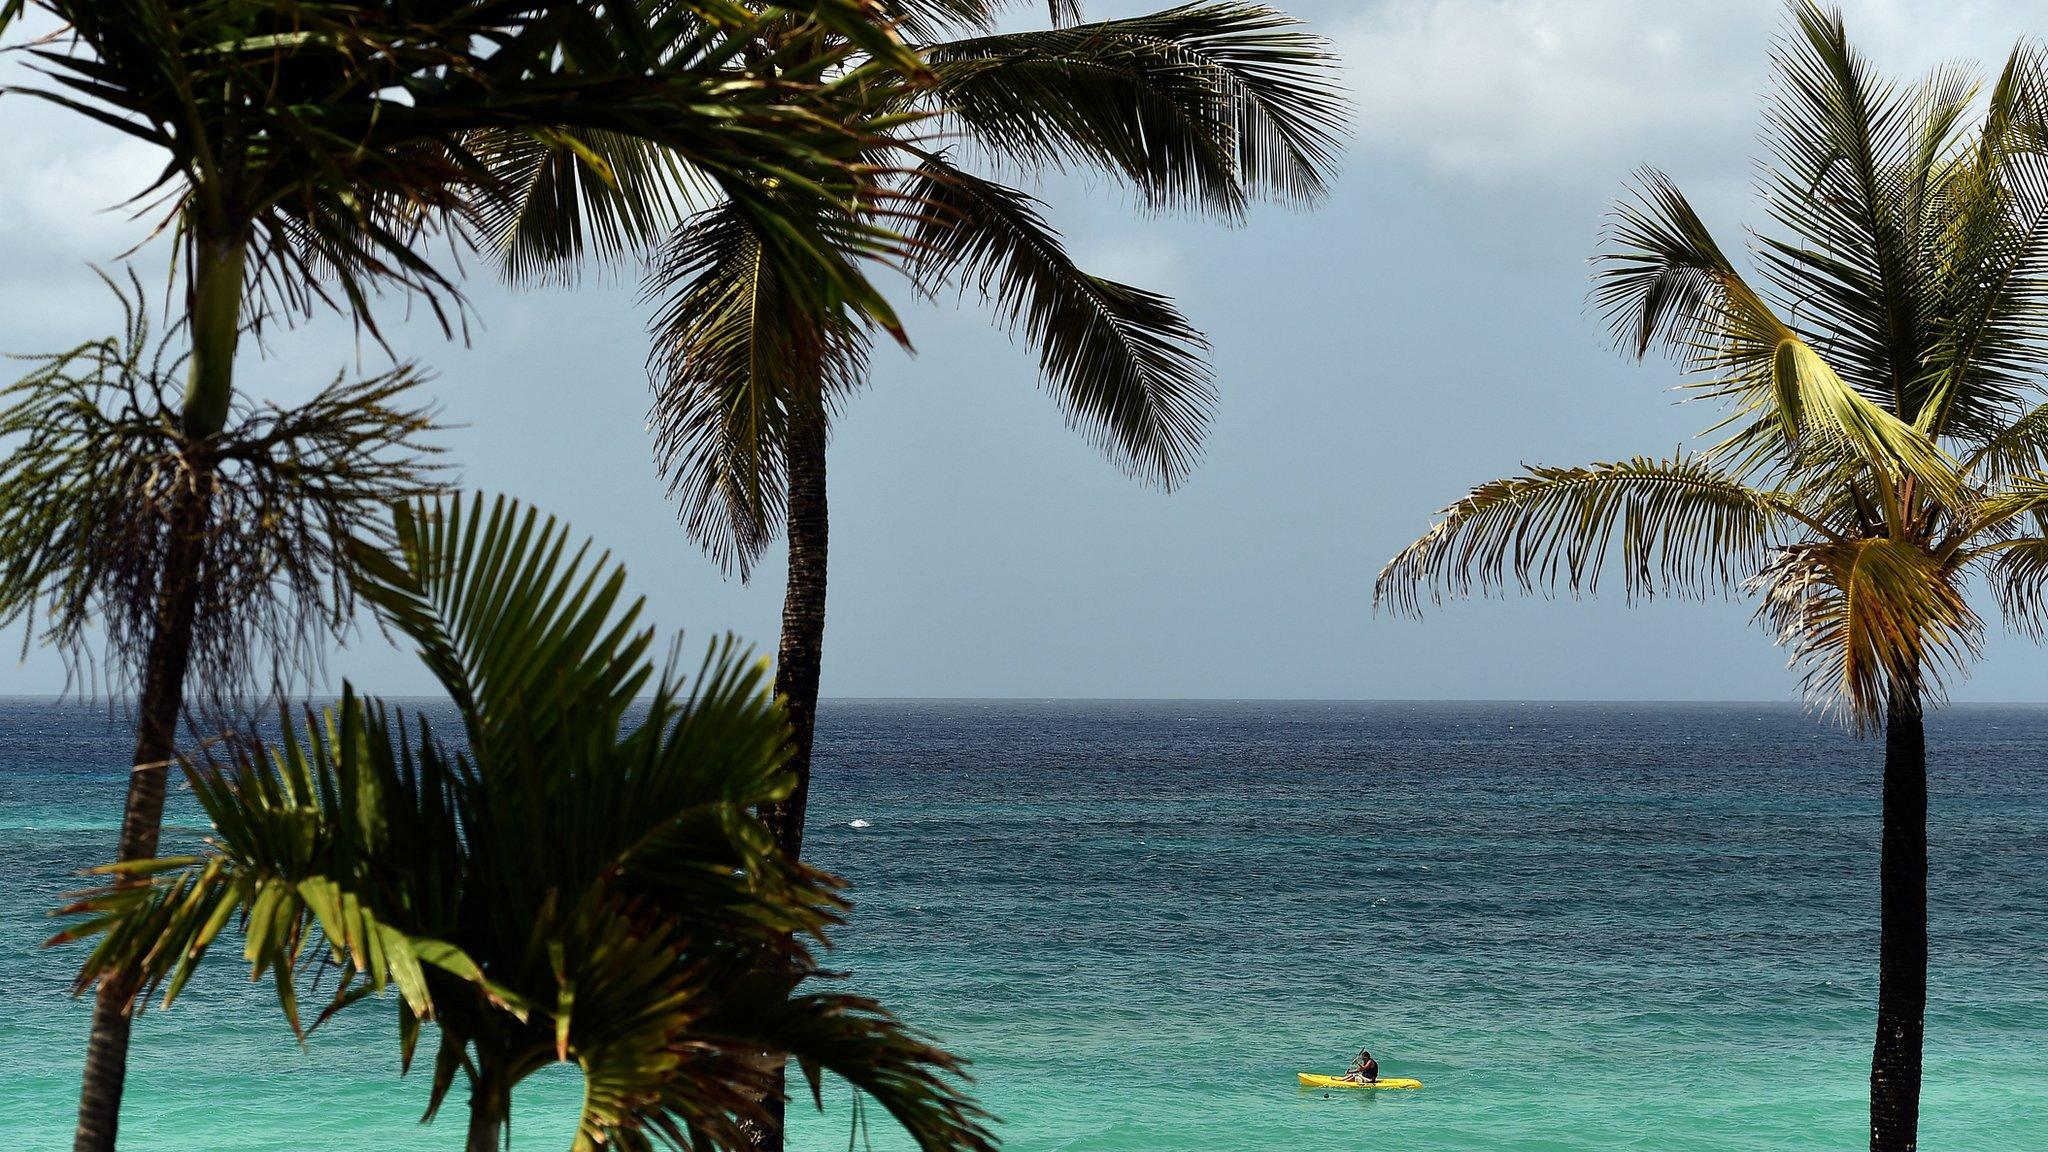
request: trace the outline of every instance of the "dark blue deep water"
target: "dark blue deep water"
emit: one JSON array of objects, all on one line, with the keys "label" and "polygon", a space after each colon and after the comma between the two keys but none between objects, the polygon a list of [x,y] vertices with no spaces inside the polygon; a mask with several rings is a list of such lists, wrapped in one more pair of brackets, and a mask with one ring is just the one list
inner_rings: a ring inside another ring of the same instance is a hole
[{"label": "dark blue deep water", "polygon": [[[1877,752],[1787,705],[876,703],[830,704],[823,716],[809,846],[815,859],[852,879],[857,908],[832,963],[972,1060],[1011,1149],[1846,1149],[1861,1146],[1875,980]],[[1954,708],[1931,721],[1934,945],[1922,1147],[1947,1151],[2048,1148],[2048,708]],[[416,1127],[425,1077],[399,1081],[389,1006],[365,1005],[296,1048],[267,992],[221,961],[173,1011],[143,1018],[123,1144],[131,1149],[458,1148],[455,1126]],[[113,843],[129,733],[97,709],[0,700],[0,1128],[19,1149],[67,1147],[86,1007],[65,997],[76,953],[39,949],[49,908]],[[522,1089],[514,1147],[565,1147],[578,1085],[566,1070]],[[1296,1088],[1295,1070],[1338,1071],[1360,1043],[1372,1045],[1386,1075],[1424,1079],[1423,1091],[1325,1096]],[[844,1148],[849,1134],[842,1095],[797,1123],[794,1147]],[[190,802],[174,801],[172,838],[194,838]],[[878,1120],[874,1147],[903,1146]]]}]

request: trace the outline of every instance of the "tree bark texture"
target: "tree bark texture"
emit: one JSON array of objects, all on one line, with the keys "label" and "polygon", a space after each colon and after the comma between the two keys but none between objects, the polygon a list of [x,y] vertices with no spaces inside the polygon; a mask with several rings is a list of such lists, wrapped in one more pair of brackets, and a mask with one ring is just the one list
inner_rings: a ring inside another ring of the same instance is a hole
[{"label": "tree bark texture", "polygon": [[[200,588],[211,480],[210,466],[196,464],[175,498],[153,633],[142,670],[137,735],[117,852],[121,862],[157,855],[169,766],[174,757]],[[98,986],[89,1033],[74,1146],[75,1152],[113,1152],[116,1146],[132,1020],[129,1011],[135,988],[126,980],[107,978]]]},{"label": "tree bark texture", "polygon": [[1883,794],[1883,825],[1880,871],[1880,924],[1878,1015],[1871,1071],[1871,1152],[1912,1152],[1916,1147],[1928,965],[1927,890],[1928,859],[1927,832],[1928,793],[1922,704],[1916,692],[1896,697],[1887,710]]}]

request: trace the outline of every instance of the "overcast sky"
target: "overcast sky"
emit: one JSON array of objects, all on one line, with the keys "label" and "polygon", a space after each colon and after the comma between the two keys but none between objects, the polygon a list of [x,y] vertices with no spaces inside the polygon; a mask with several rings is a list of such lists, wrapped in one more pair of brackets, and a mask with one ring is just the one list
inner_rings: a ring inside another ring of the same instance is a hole
[{"label": "overcast sky", "polygon": [[[1453,604],[1420,622],[1373,616],[1369,590],[1378,567],[1468,487],[1531,461],[1564,464],[1670,450],[1710,422],[1707,410],[1673,406],[1669,363],[1629,363],[1609,350],[1584,298],[1603,211],[1638,164],[1673,173],[1731,247],[1760,215],[1749,193],[1767,49],[1783,18],[1775,0],[1297,0],[1285,6],[1339,43],[1357,123],[1334,197],[1317,211],[1262,210],[1243,228],[1139,216],[1110,184],[1058,179],[1039,188],[1075,249],[1095,271],[1171,293],[1212,339],[1222,398],[1202,465],[1184,490],[1166,495],[1128,480],[1069,430],[1036,383],[1033,358],[972,309],[910,307],[915,357],[884,352],[832,444],[832,570],[824,690],[838,696],[1794,699],[1795,679],[1742,604],[1553,600]],[[630,283],[588,284],[573,293],[473,288],[480,327],[467,349],[415,324],[399,333],[400,351],[435,367],[465,485],[514,494],[562,515],[619,554],[663,627],[703,641],[727,629],[771,651],[781,602],[779,553],[749,587],[725,578],[681,537],[649,458],[643,309]],[[73,115],[0,99],[0,350],[39,352],[109,329],[112,305],[86,265],[115,261],[145,230],[113,206],[153,173],[152,156]],[[1889,71],[1915,73],[1953,56],[1996,67],[2017,37],[2048,30],[2036,4],[1851,0],[1851,35]],[[288,401],[323,383],[356,354],[348,323],[327,316],[241,363],[249,394]],[[2048,654],[1997,635],[1959,699],[2038,701],[2048,696]],[[428,691],[425,674],[372,635],[333,660],[334,670],[384,695]],[[9,648],[0,693],[55,692],[63,670],[46,652],[17,665]],[[1129,15],[1157,5],[1095,0],[1091,16]]]}]

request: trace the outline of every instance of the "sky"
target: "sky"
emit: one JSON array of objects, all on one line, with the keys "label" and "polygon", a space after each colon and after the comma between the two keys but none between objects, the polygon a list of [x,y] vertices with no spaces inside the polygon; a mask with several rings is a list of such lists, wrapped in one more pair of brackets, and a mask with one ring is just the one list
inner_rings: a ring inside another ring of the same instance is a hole
[{"label": "sky", "polygon": [[[1354,122],[1333,194],[1316,209],[1262,208],[1242,227],[1144,213],[1107,180],[1066,175],[1032,186],[1090,270],[1169,293],[1210,337],[1221,398],[1200,467],[1172,494],[1134,483],[1072,431],[1037,383],[1034,357],[970,305],[904,303],[915,355],[886,350],[838,426],[831,450],[832,571],[823,683],[826,696],[1796,700],[1798,679],[1740,601],[1625,603],[1619,596],[1450,603],[1419,621],[1374,614],[1370,588],[1380,566],[1471,485],[1535,464],[1669,453],[1712,422],[1708,409],[1673,404],[1674,366],[1618,356],[1585,298],[1604,213],[1638,165],[1674,175],[1730,248],[1763,217],[1751,191],[1769,44],[1784,22],[1775,0],[1292,0],[1281,5],[1337,45]],[[701,645],[729,630],[771,652],[780,611],[782,554],[770,554],[750,585],[726,576],[682,537],[650,460],[645,318],[632,276],[610,274],[567,290],[510,290],[480,274],[470,288],[477,324],[467,347],[423,322],[396,325],[393,347],[431,368],[464,487],[513,494],[563,517],[622,559],[653,620]],[[0,351],[42,352],[111,330],[114,306],[88,265],[114,267],[149,231],[117,206],[155,172],[150,152],[60,110],[0,98]],[[2048,31],[2035,4],[1851,0],[1844,5],[1853,39],[1889,73],[1912,75],[1956,57],[1994,69],[2019,37]],[[389,363],[342,319],[325,315],[244,355],[238,371],[249,395],[289,403],[346,369],[371,372]],[[1956,699],[2038,701],[2048,695],[2048,653],[1997,632]],[[332,673],[380,695],[427,693],[433,685],[414,659],[369,632],[330,660]],[[18,631],[0,662],[0,694],[50,694],[64,685],[62,664],[38,649],[17,663]],[[1093,0],[1091,17],[1133,15],[1157,4]],[[160,285],[161,241],[131,258]]]}]

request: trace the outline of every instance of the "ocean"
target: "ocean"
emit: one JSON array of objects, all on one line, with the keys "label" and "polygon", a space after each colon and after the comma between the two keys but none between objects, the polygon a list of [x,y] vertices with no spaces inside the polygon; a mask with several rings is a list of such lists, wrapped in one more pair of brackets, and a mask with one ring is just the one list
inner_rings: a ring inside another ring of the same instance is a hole
[{"label": "ocean", "polygon": [[[1140,1150],[1848,1149],[1863,1146],[1877,935],[1878,751],[1787,705],[836,702],[823,710],[808,850],[852,882],[856,908],[829,963],[973,1062],[977,1091],[1015,1152]],[[1933,957],[1921,1146],[1946,1152],[2048,1148],[2048,708],[1950,707],[1931,719]],[[266,985],[252,987],[224,951],[175,1008],[140,1021],[122,1142],[129,1150],[459,1148],[459,1118],[420,1128],[426,1076],[399,1079],[392,1004],[365,1003],[296,1046]],[[99,708],[0,700],[0,1125],[13,1149],[68,1148],[88,1005],[66,994],[78,951],[41,949],[50,909],[113,844],[129,732]],[[522,1087],[514,1105],[514,1148],[565,1148],[579,1085],[559,1068]],[[1296,1070],[1339,1072],[1363,1044],[1388,1075],[1423,1079],[1421,1092],[1324,1093],[1297,1088]],[[826,1113],[798,1112],[792,1148],[861,1147],[843,1091],[828,1091]],[[908,1147],[877,1112],[866,1135],[876,1150]],[[195,838],[190,798],[176,797],[171,839]]]}]

